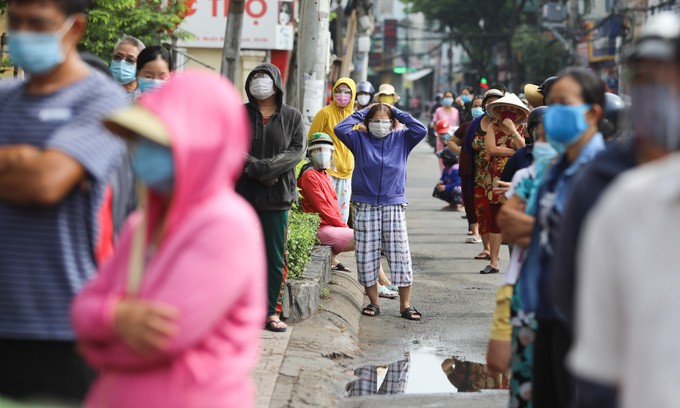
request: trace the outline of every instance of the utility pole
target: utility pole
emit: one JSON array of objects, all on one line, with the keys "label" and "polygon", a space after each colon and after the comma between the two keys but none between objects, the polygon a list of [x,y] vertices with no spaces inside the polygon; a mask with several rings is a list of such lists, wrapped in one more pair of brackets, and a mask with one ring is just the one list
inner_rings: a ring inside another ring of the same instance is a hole
[{"label": "utility pole", "polygon": [[328,71],[330,52],[329,48],[330,44],[329,24],[330,0],[305,0],[300,2],[301,10],[298,38],[298,84],[302,83],[305,90],[301,93],[298,89],[298,95],[302,94],[301,110],[305,124],[308,129],[316,113],[324,106],[324,102],[326,78]]},{"label": "utility pole", "polygon": [[223,0],[230,1],[228,9],[228,15],[225,33],[224,44],[222,58],[222,63],[220,72],[234,83],[236,82],[237,70],[240,54],[240,48],[244,9],[245,9],[245,0]]},{"label": "utility pole", "polygon": [[570,32],[572,33],[571,38],[570,49],[569,49],[572,65],[580,65],[580,59],[577,53],[577,46],[579,39],[579,0],[569,0],[568,23],[568,27]]},{"label": "utility pole", "polygon": [[353,10],[350,19],[348,23],[348,27],[347,34],[345,38],[345,44],[344,53],[342,61],[341,68],[340,77],[349,77],[351,69],[352,62],[356,38],[357,22],[357,14],[356,10]]}]

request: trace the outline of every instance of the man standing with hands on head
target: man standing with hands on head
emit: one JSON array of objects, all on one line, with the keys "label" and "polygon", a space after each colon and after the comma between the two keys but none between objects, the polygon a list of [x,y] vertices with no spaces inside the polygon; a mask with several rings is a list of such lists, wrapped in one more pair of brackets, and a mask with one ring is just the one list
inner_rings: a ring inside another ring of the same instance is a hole
[{"label": "man standing with hands on head", "polygon": [[9,47],[12,60],[29,75],[28,81],[8,80],[0,81],[0,121],[3,127],[0,133],[0,362],[0,396],[50,406],[57,404],[75,404],[83,398],[93,376],[78,354],[69,319],[69,309],[72,298],[95,271],[94,248],[98,232],[97,215],[107,181],[123,156],[125,145],[102,127],[100,119],[126,104],[124,92],[100,73],[92,70],[81,59],[76,48],[85,31],[89,0],[8,0],[8,17],[10,36]]}]

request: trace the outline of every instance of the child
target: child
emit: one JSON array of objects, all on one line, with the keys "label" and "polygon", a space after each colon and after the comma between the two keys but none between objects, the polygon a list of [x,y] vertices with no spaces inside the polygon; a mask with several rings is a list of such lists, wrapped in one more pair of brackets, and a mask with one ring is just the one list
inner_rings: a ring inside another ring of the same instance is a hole
[{"label": "child", "polygon": [[[408,156],[412,150],[427,134],[425,126],[409,114],[384,103],[379,103],[354,113],[335,127],[335,135],[354,153],[355,167],[352,179],[352,201],[354,212],[354,231],[359,282],[365,287],[370,300],[369,305],[361,311],[364,315],[373,316],[380,314],[378,303],[378,277],[381,248],[386,253],[393,281],[399,288],[401,317],[410,320],[420,320],[422,315],[410,303],[411,286],[413,273],[405,220],[405,212],[407,201],[405,196],[406,164]],[[353,130],[354,126],[362,122],[369,131]],[[405,125],[405,129],[395,130],[397,121]]]},{"label": "child", "polygon": [[446,201],[449,204],[441,209],[445,211],[450,210],[457,211],[462,203],[462,197],[461,180],[458,174],[458,157],[447,147],[438,155],[443,162],[444,166],[440,180],[435,187],[435,188],[432,196]]}]

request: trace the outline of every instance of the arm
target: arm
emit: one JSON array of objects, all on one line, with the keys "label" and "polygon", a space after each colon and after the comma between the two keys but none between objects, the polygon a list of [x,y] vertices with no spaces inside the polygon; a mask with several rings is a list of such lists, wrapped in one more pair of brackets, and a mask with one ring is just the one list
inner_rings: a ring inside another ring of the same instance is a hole
[{"label": "arm", "polygon": [[453,136],[446,144],[447,147],[452,150],[455,154],[460,155],[462,142],[455,136]]},{"label": "arm", "polygon": [[343,120],[335,126],[334,131],[337,138],[342,142],[349,147],[353,146],[352,135],[359,133],[361,131],[355,130],[353,131],[354,126],[364,121],[365,117],[368,112],[370,108],[368,107],[362,110],[355,112]]},{"label": "arm", "polygon": [[318,181],[308,173],[314,170],[308,170],[300,179],[299,183],[304,197],[308,199],[313,211],[318,214],[324,221],[328,225],[339,227],[347,227],[340,213],[337,200],[331,200],[333,199],[322,194],[321,195],[322,187]]},{"label": "arm", "polygon": [[497,143],[494,126],[490,125],[487,130],[485,141],[486,153],[491,156],[498,157],[508,157],[512,156],[515,152],[515,150],[502,146],[497,146],[496,142]]},{"label": "arm", "polygon": [[497,221],[502,230],[503,240],[525,248],[529,246],[534,225],[534,218],[524,212],[525,203],[516,195],[514,195],[504,203],[498,215]]},{"label": "arm", "polygon": [[416,146],[427,134],[427,128],[418,120],[414,118],[408,113],[400,110],[396,108],[393,108],[393,113],[396,119],[406,127],[404,134],[409,141],[412,148]]},{"label": "arm", "polygon": [[274,179],[284,173],[294,168],[299,162],[303,160],[306,152],[307,144],[307,138],[305,137],[301,114],[297,110],[293,120],[292,129],[292,136],[291,141],[287,148],[282,152],[273,157],[259,160],[253,162],[247,166],[246,171],[248,175],[260,181],[265,181]]},{"label": "arm", "polygon": [[0,147],[0,200],[17,205],[37,205],[46,206],[53,205],[61,201],[69,193],[87,179],[85,170],[78,161],[64,153],[51,149],[43,150],[33,146],[25,145],[15,145],[13,146]]}]

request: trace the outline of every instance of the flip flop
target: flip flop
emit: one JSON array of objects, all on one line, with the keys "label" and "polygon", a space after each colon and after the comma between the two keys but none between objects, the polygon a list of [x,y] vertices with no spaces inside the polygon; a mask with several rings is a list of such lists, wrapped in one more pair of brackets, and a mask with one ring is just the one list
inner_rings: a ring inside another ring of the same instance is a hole
[{"label": "flip flop", "polygon": [[481,253],[474,257],[474,259],[483,260],[490,260],[490,254],[483,252],[481,252]]},{"label": "flip flop", "polygon": [[379,315],[381,311],[379,306],[378,305],[373,303],[369,303],[362,311],[362,314],[367,316],[372,317]]},{"label": "flip flop", "polygon": [[480,243],[482,242],[481,238],[478,236],[474,236],[474,235],[467,238],[466,237],[465,243],[471,244]]},{"label": "flip flop", "polygon": [[287,330],[287,326],[283,327],[278,326],[278,324],[286,324],[279,320],[269,320],[266,322],[265,329],[266,329],[272,332],[286,332]]},{"label": "flip flop", "polygon": [[341,263],[339,263],[332,267],[332,270],[339,271],[347,272],[351,272],[352,271]]},{"label": "flip flop", "polygon": [[[422,314],[414,307],[410,307],[401,312],[401,317],[406,319],[409,320],[417,321],[421,320],[422,316]],[[415,317],[416,314],[419,317]]]},{"label": "flip flop", "polygon": [[391,290],[385,286],[380,286],[378,290],[378,293],[379,297],[393,299],[397,297],[398,293]]}]

